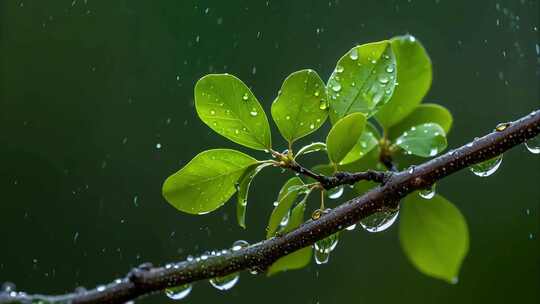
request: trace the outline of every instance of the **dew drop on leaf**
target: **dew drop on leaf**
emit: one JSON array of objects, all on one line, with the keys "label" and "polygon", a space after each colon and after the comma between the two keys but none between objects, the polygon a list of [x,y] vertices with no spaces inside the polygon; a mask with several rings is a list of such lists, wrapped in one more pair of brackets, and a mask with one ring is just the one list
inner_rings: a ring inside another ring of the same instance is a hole
[{"label": "dew drop on leaf", "polygon": [[399,213],[399,209],[392,210],[382,211],[375,213],[360,221],[360,226],[366,230],[366,231],[374,233],[383,231],[389,228],[395,222],[397,218]]},{"label": "dew drop on leaf", "polygon": [[248,93],[244,93],[244,95],[242,97],[243,100],[246,101],[250,98],[249,97]]},{"label": "dew drop on leaf", "polygon": [[250,110],[250,115],[253,116],[257,116],[258,114],[257,110],[254,108],[252,108],[251,112]]},{"label": "dew drop on leaf", "polygon": [[165,293],[167,297],[173,300],[179,300],[183,299],[189,295],[192,289],[192,285],[190,284],[184,284],[186,285],[176,286],[178,287],[169,288],[165,290]]},{"label": "dew drop on leaf", "polygon": [[232,273],[234,274],[225,275],[227,276],[213,278],[209,280],[210,284],[215,288],[219,290],[224,291],[228,290],[234,287],[239,280],[239,273]]},{"label": "dew drop on leaf", "polygon": [[483,177],[487,177],[491,175],[496,172],[502,162],[503,156],[503,154],[501,154],[489,160],[474,165],[470,167],[471,172],[478,176]]},{"label": "dew drop on leaf", "polygon": [[356,60],[358,59],[358,51],[355,47],[354,49],[352,49],[349,56],[350,56],[351,60],[355,61]]},{"label": "dew drop on leaf", "polygon": [[334,83],[336,84],[332,85],[332,90],[335,92],[339,92],[341,89],[341,84],[339,83]]}]

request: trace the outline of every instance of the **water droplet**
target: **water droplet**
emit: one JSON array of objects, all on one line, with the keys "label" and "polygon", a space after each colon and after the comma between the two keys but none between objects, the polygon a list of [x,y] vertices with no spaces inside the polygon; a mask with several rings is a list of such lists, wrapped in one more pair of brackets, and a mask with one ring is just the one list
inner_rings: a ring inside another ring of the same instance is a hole
[{"label": "water droplet", "polygon": [[210,110],[210,115],[215,115],[216,114],[215,110]]},{"label": "water droplet", "polygon": [[336,70],[337,73],[341,73],[345,70],[344,69],[343,67],[338,65],[335,70]]},{"label": "water droplet", "polygon": [[314,94],[315,97],[318,97],[320,95],[319,91],[315,91]]},{"label": "water droplet", "polygon": [[14,283],[8,282],[6,282],[2,284],[0,290],[2,292],[8,293],[14,291],[15,291],[16,287]]},{"label": "water droplet", "polygon": [[478,176],[482,177],[486,177],[491,175],[496,172],[499,167],[501,163],[503,158],[503,154],[501,154],[489,160],[474,165],[470,167],[471,172]]},{"label": "water droplet", "polygon": [[234,132],[237,136],[238,135],[240,131],[237,129],[236,128]]},{"label": "water droplet", "polygon": [[248,93],[244,93],[244,95],[242,97],[243,100],[246,101],[250,98],[249,97]]},{"label": "water droplet", "polygon": [[105,290],[106,288],[106,286],[104,285],[100,285],[98,286],[97,286],[96,290],[99,292],[101,292]]},{"label": "water droplet", "polygon": [[366,231],[374,233],[375,232],[380,232],[385,230],[389,228],[395,222],[397,218],[399,213],[399,209],[391,210],[381,211],[371,215],[364,219],[360,221],[360,224]]},{"label": "water droplet", "polygon": [[162,148],[162,147],[161,143],[157,143],[156,145],[156,149],[158,149],[158,150]]},{"label": "water droplet", "polygon": [[290,120],[290,116],[288,114],[285,118],[286,120]]},{"label": "water droplet", "polygon": [[434,197],[436,193],[436,184],[433,184],[430,188],[424,189],[420,191],[419,192],[419,196],[425,199],[430,199]]},{"label": "water droplet", "polygon": [[352,231],[356,228],[356,226],[358,225],[354,224],[345,228],[347,229],[345,230]]},{"label": "water droplet", "polygon": [[212,286],[219,290],[224,291],[228,290],[234,287],[239,280],[239,273],[234,273],[222,277],[218,277],[210,279],[209,281]]},{"label": "water droplet", "polygon": [[534,154],[540,154],[540,136],[535,136],[537,137],[532,138],[525,142],[525,146],[527,149],[529,151]]},{"label": "water droplet", "polygon": [[415,166],[413,165],[411,165],[408,170],[409,175],[410,174],[413,174],[415,169]]},{"label": "water droplet", "polygon": [[429,155],[430,156],[432,157],[433,156],[437,155],[438,151],[438,149],[436,148],[431,148]]},{"label": "water droplet", "polygon": [[232,251],[238,251],[244,248],[249,246],[249,243],[247,241],[243,240],[236,240],[232,245]]},{"label": "water droplet", "polygon": [[309,128],[313,130],[315,126],[314,125],[312,122],[309,127],[311,127]]},{"label": "water droplet", "polygon": [[510,125],[511,124],[507,122],[505,123],[501,123],[497,124],[496,128],[495,126],[495,131],[501,132],[508,128]]},{"label": "water droplet", "polygon": [[192,289],[192,285],[190,284],[184,284],[186,285],[176,286],[178,287],[167,288],[165,291],[166,296],[171,299],[174,300],[179,300],[183,299],[189,295]]},{"label": "water droplet", "polygon": [[355,49],[352,49],[349,55],[351,59],[352,60],[354,61],[358,59],[358,52],[357,48],[353,48]]},{"label": "water droplet", "polygon": [[285,227],[288,223],[290,218],[290,213],[292,212],[289,212],[291,211],[287,212],[283,218],[281,219],[280,224],[281,227]]},{"label": "water droplet", "polygon": [[379,82],[383,85],[385,85],[389,82],[389,78],[387,76],[383,75],[382,74],[379,78]]},{"label": "water droplet", "polygon": [[341,186],[339,186],[327,191],[327,194],[328,198],[333,199],[339,199],[342,195],[344,192],[344,188],[341,184]]},{"label": "water droplet", "polygon": [[324,239],[319,241],[314,244],[314,257],[317,264],[324,264],[328,262],[330,254],[336,247],[338,243],[338,233],[335,233]]},{"label": "water droplet", "polygon": [[257,109],[253,108],[252,109],[250,112],[250,115],[255,117],[256,116],[258,115]]},{"label": "water droplet", "polygon": [[391,64],[386,67],[386,72],[391,73],[395,72],[394,71],[394,66]]},{"label": "water droplet", "polygon": [[336,92],[339,92],[341,90],[341,86],[340,83],[334,83],[336,84],[332,85],[332,90]]},{"label": "water droplet", "polygon": [[328,108],[328,104],[326,100],[321,100],[319,106],[320,109],[322,110],[326,110]]}]

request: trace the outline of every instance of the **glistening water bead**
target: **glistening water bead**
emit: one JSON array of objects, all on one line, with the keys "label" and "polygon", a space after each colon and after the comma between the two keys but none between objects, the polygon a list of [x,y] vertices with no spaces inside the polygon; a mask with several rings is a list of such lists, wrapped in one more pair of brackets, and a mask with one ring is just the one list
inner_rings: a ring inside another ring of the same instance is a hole
[{"label": "glistening water bead", "polygon": [[339,233],[335,233],[324,239],[319,241],[314,244],[314,259],[317,264],[324,264],[328,262],[330,254],[337,246]]},{"label": "glistening water bead", "polygon": [[366,230],[366,231],[374,233],[383,231],[389,228],[395,222],[397,218],[399,213],[399,208],[394,210],[381,211],[371,215],[360,221],[360,226]]},{"label": "glistening water bead", "polygon": [[503,156],[503,154],[501,154],[489,160],[474,165],[470,167],[470,171],[476,175],[482,177],[487,177],[491,175],[496,172],[502,162]]},{"label": "glistening water bead", "polygon": [[180,300],[185,298],[189,295],[192,290],[192,285],[190,284],[184,284],[186,285],[176,286],[178,287],[167,288],[165,291],[166,296],[171,299],[174,300]]},{"label": "glistening water bead", "polygon": [[339,186],[334,188],[328,191],[327,192],[327,196],[331,199],[338,199],[343,195],[344,191],[344,187],[341,185]]},{"label": "glistening water bead", "polygon": [[425,199],[430,199],[434,197],[436,193],[436,184],[434,184],[429,187],[429,188],[419,191],[419,196]]},{"label": "glistening water bead", "polygon": [[525,144],[524,144],[528,151],[534,154],[540,154],[540,136],[535,136],[537,137],[532,138],[525,142]]},{"label": "glistening water bead", "polygon": [[239,280],[239,273],[234,273],[226,276],[213,278],[209,280],[210,284],[215,288],[219,290],[224,291],[228,290],[234,287]]}]

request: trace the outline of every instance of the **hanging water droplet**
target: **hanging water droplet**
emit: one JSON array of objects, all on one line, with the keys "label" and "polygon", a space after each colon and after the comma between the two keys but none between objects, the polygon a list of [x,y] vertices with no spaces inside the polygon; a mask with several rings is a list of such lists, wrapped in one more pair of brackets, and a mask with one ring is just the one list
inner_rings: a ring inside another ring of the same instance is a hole
[{"label": "hanging water droplet", "polygon": [[354,224],[345,228],[347,229],[345,230],[352,231],[356,228],[356,226],[358,225]]},{"label": "hanging water droplet", "polygon": [[391,210],[381,211],[371,215],[364,219],[360,221],[360,224],[366,231],[374,233],[383,231],[389,228],[395,222],[397,218],[399,213],[399,209]]},{"label": "hanging water droplet", "polygon": [[409,174],[413,174],[415,170],[415,166],[413,165],[411,165],[408,170],[408,171]]},{"label": "hanging water droplet", "polygon": [[425,199],[430,199],[434,197],[436,193],[436,184],[433,184],[430,188],[424,189],[420,191],[419,192],[419,196]]},{"label": "hanging water droplet", "polygon": [[340,83],[334,83],[336,84],[332,85],[332,90],[336,92],[339,92],[341,90],[341,86]]},{"label": "hanging water droplet", "polygon": [[350,56],[351,60],[355,61],[356,60],[358,59],[358,51],[355,47],[354,49],[352,49],[349,56]]},{"label": "hanging water droplet", "polygon": [[324,264],[328,262],[330,254],[336,247],[338,242],[338,238],[339,234],[335,233],[324,239],[319,241],[314,244],[314,257],[317,264]]},{"label": "hanging water droplet", "polygon": [[258,113],[257,109],[253,108],[252,109],[250,112],[250,115],[255,117],[256,115],[257,117]]},{"label": "hanging water droplet", "polygon": [[174,300],[179,300],[183,299],[189,295],[192,289],[192,285],[190,284],[184,284],[186,285],[176,286],[178,287],[167,288],[165,291],[166,296],[171,299]]},{"label": "hanging water droplet", "polygon": [[525,146],[527,149],[529,151],[534,154],[540,154],[540,136],[535,136],[537,137],[532,138],[525,142]]},{"label": "hanging water droplet", "polygon": [[333,199],[339,199],[342,195],[344,192],[344,188],[341,184],[341,186],[339,186],[327,191],[327,194],[328,198]]},{"label": "hanging water droplet", "polygon": [[478,176],[482,177],[486,177],[491,175],[496,172],[498,168],[499,168],[503,158],[503,154],[501,154],[489,160],[474,165],[470,167],[471,172]]},{"label": "hanging water droplet", "polygon": [[215,288],[219,290],[224,291],[228,290],[234,287],[239,280],[239,273],[234,273],[226,276],[213,278],[209,280],[210,284]]},{"label": "hanging water droplet", "polygon": [[244,248],[249,246],[249,243],[247,241],[243,240],[236,240],[232,245],[232,251],[238,251]]},{"label": "hanging water droplet", "polygon": [[246,101],[250,98],[249,97],[248,93],[244,93],[244,95],[242,97],[243,100]]}]

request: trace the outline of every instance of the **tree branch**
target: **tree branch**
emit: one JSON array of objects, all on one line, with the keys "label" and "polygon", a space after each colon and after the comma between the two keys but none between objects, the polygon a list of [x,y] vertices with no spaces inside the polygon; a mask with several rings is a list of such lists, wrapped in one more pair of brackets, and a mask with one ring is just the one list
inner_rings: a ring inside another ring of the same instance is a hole
[{"label": "tree branch", "polygon": [[[318,220],[309,220],[295,230],[281,236],[269,239],[237,251],[228,251],[224,254],[211,256],[206,259],[179,262],[170,267],[140,267],[133,270],[119,282],[114,282],[103,288],[57,296],[28,295],[24,293],[13,292],[0,294],[0,303],[30,303],[37,300],[52,301],[66,301],[70,303],[121,303],[171,287],[224,275],[247,269],[263,271],[279,258],[316,242],[386,207],[396,205],[401,198],[414,191],[426,188],[444,177],[469,166],[492,158],[525,141],[540,134],[540,111],[538,110],[518,120],[510,123],[506,128],[502,128],[474,141],[415,167],[382,178],[385,183],[362,196],[353,199],[324,214]],[[351,181],[365,179],[364,175],[353,177]],[[382,177],[375,174],[373,178],[378,179]],[[364,174],[374,174],[366,171]]]}]

